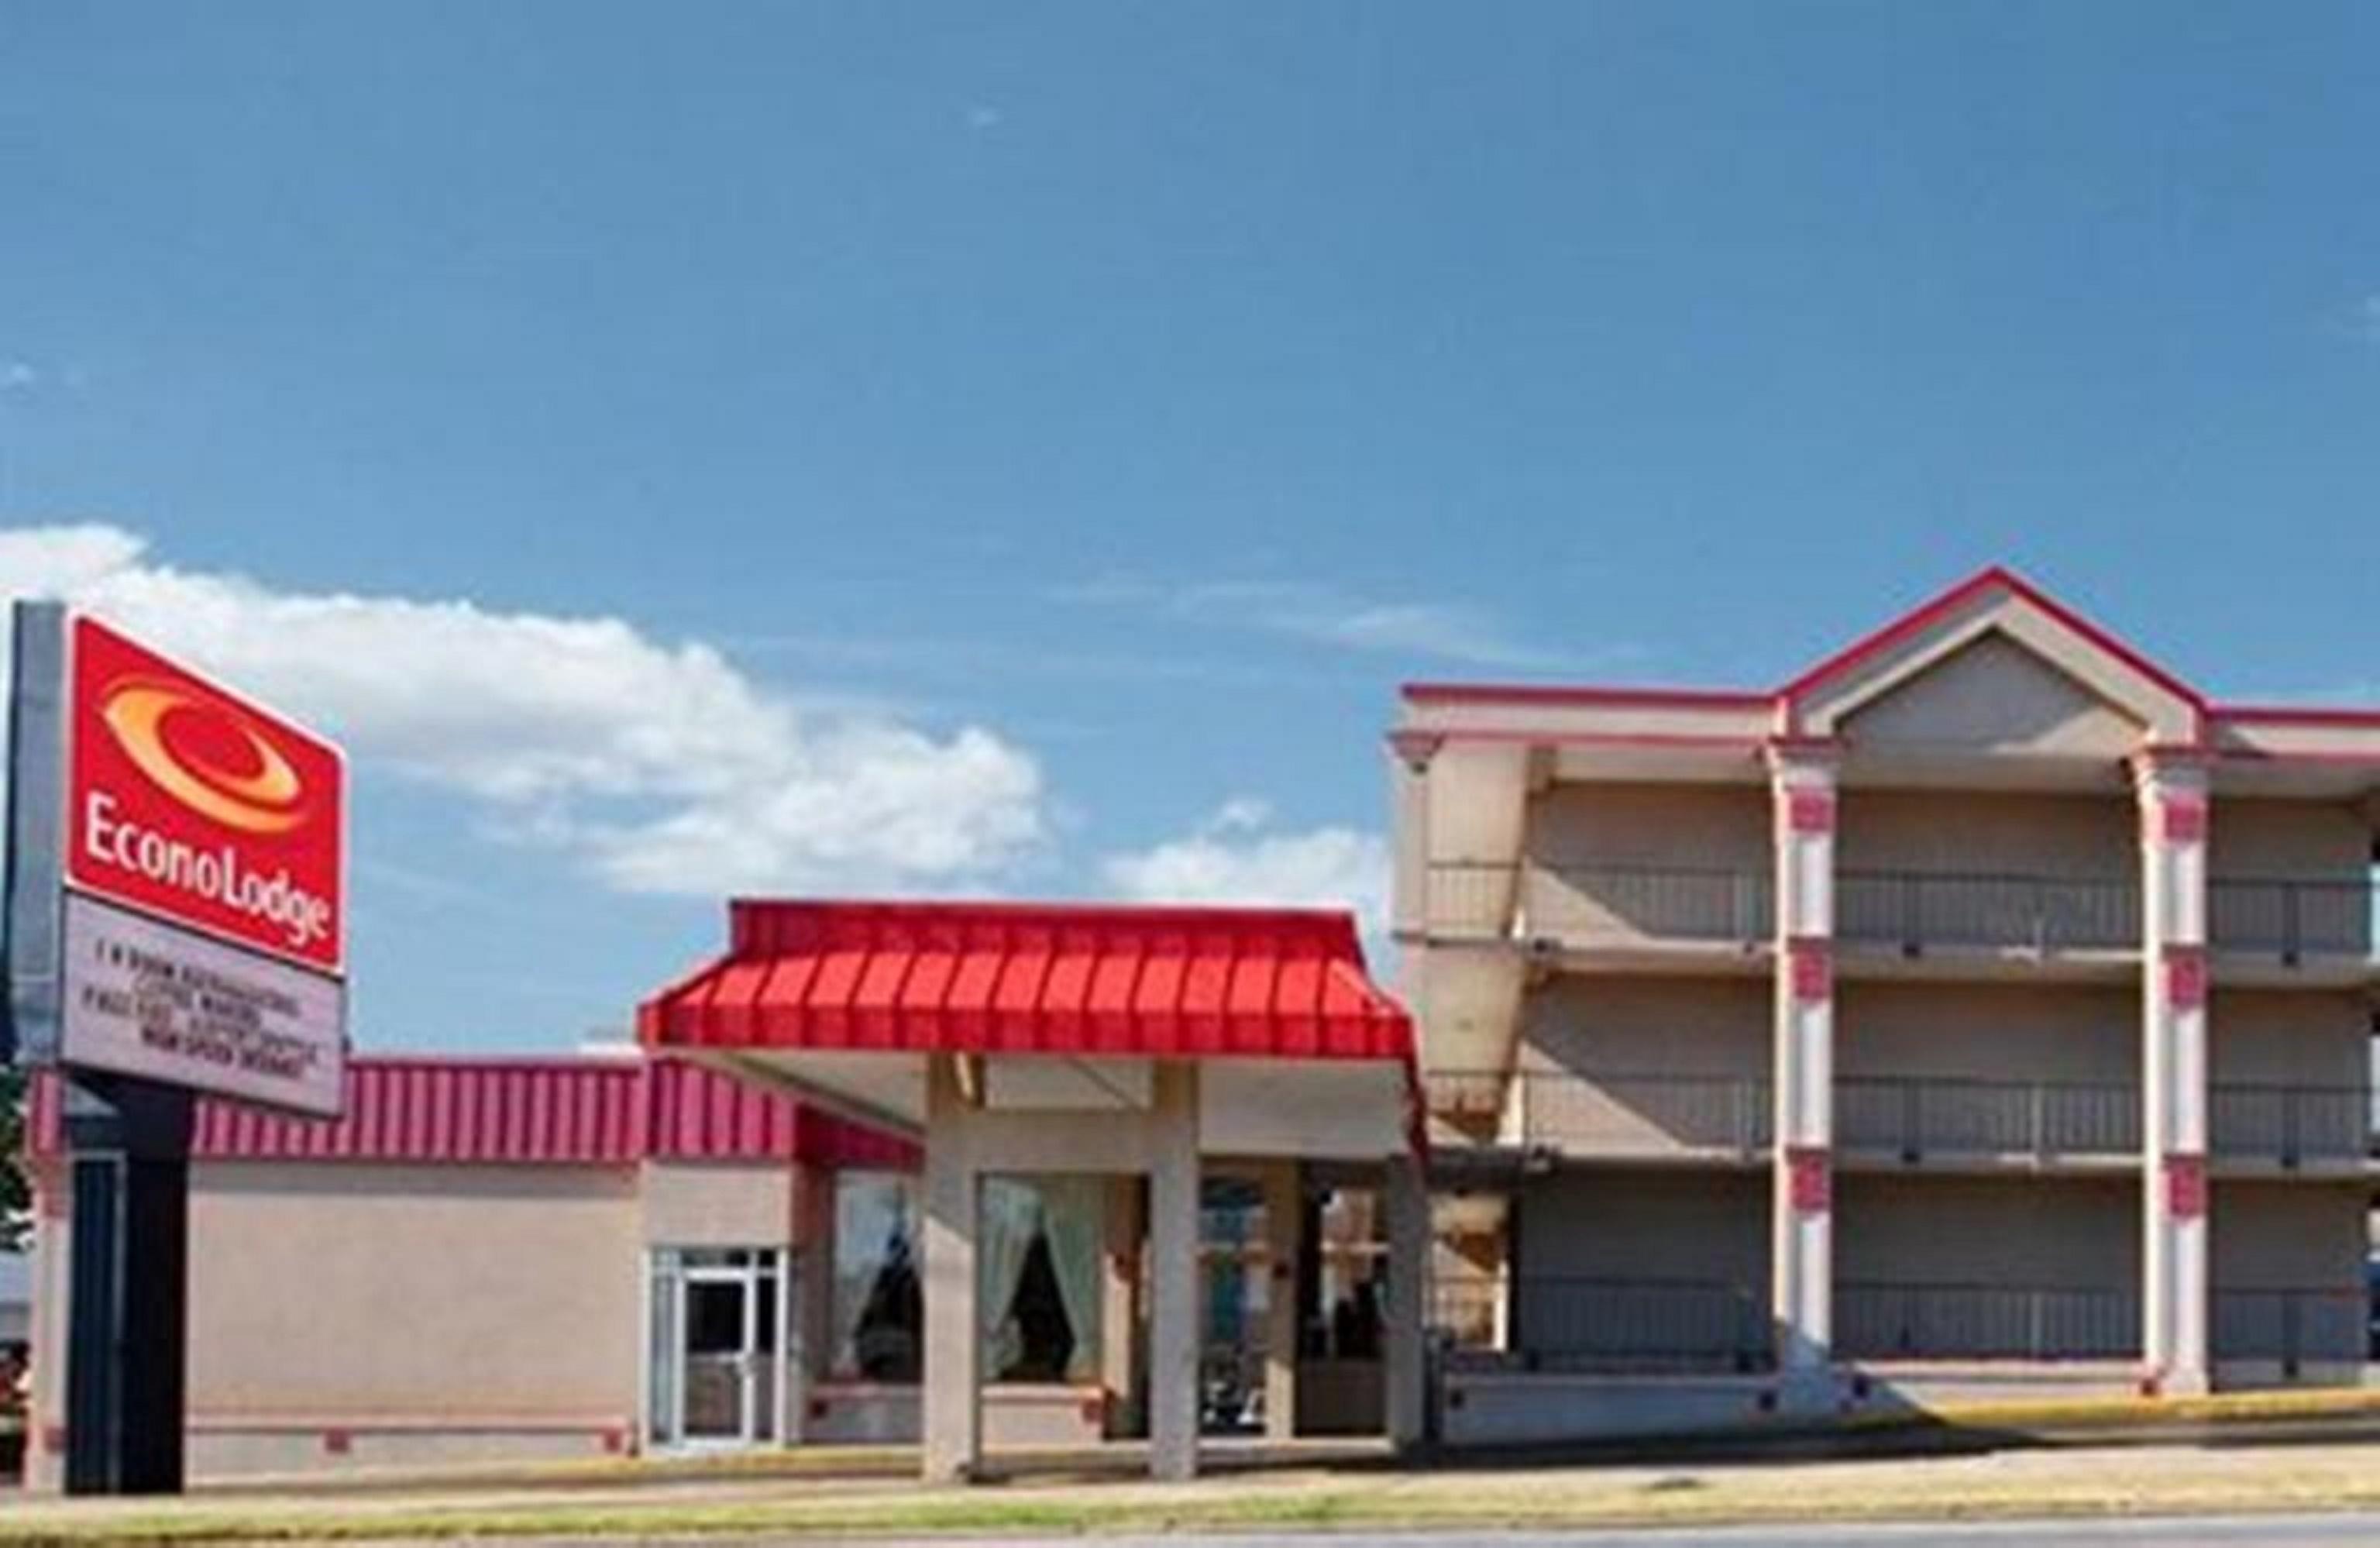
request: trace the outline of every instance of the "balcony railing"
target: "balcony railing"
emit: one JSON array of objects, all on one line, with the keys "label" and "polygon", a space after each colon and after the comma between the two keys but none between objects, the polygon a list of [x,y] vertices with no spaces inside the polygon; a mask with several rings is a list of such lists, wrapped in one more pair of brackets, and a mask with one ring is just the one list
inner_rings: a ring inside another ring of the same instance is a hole
[{"label": "balcony railing", "polygon": [[2374,954],[2374,886],[2369,878],[2291,879],[2213,878],[2208,884],[2209,934],[2216,947],[2235,952],[2270,953],[2292,966],[2309,955],[2370,959]]},{"label": "balcony railing", "polygon": [[1912,1164],[1932,1155],[2020,1156],[2042,1164],[2070,1156],[2136,1154],[2141,1147],[2142,1100],[2138,1086],[2123,1083],[2072,1083],[1973,1079],[1844,1077],[1836,1083],[1836,1142],[1843,1150],[1890,1151]]},{"label": "balcony railing", "polygon": [[2004,1359],[2038,1360],[2129,1358],[2140,1350],[2141,1326],[2137,1294],[2118,1288],[2055,1286],[2007,1286],[1952,1284],[1852,1282],[1836,1286],[1834,1309],[1837,1352],[1852,1359]]},{"label": "balcony railing", "polygon": [[[1441,1279],[1432,1287],[1432,1325],[1468,1363],[1548,1371],[1716,1369],[1747,1371],[1766,1368],[1771,1360],[1772,1338],[1765,1289],[1717,1280],[1524,1275],[1507,1284],[1489,1277]],[[1482,1349],[1500,1312],[1508,1310],[1509,1344],[1502,1351]]]},{"label": "balcony railing", "polygon": [[2367,1292],[2353,1286],[2216,1291],[2213,1297],[2212,1353],[2218,1359],[2278,1361],[2291,1376],[2309,1362],[2363,1362],[2380,1358]]},{"label": "balcony railing", "polygon": [[1836,876],[1837,937],[1845,942],[1895,946],[1910,957],[1938,948],[2029,951],[2041,954],[2061,951],[2137,949],[2142,940],[2140,890],[2134,878],[1933,872],[1915,871],[1843,870]]},{"label": "balcony railing", "polygon": [[1633,1156],[1718,1155],[1749,1161],[1764,1153],[1771,1139],[1773,1098],[1769,1081],[1752,1077],[1525,1070],[1509,1077],[1495,1072],[1445,1072],[1428,1077],[1427,1089],[1432,1112],[1492,1127],[1503,1141],[1582,1155]]},{"label": "balcony railing", "polygon": [[1572,945],[1643,942],[1748,945],[1767,941],[1774,932],[1771,880],[1766,872],[1748,869],[1594,862],[1516,864],[1475,861],[1433,862],[1428,872],[1427,925],[1433,933],[1454,938],[1503,938],[1514,933]]},{"label": "balcony railing", "polygon": [[2220,1083],[2209,1087],[2209,1144],[2217,1158],[2269,1160],[2289,1169],[2308,1164],[2362,1162],[2375,1156],[2374,1097],[2371,1087]]}]

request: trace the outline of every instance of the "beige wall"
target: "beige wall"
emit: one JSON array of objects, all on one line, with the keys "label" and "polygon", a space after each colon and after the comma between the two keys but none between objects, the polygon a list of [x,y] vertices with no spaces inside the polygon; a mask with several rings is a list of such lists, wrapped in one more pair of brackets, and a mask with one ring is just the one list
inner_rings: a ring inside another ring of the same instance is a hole
[{"label": "beige wall", "polygon": [[2337,877],[2352,880],[2364,876],[2370,864],[2374,825],[2360,806],[2331,802],[2282,800],[2224,796],[2214,801],[2209,827],[2209,871],[2214,877]]},{"label": "beige wall", "polygon": [[2140,1281],[2140,1185],[2131,1178],[2019,1178],[1845,1174],[1836,1181],[1835,1274],[1839,1283],[1949,1284],[2011,1287],[2103,1287],[2131,1292]]},{"label": "beige wall", "polygon": [[1845,981],[1839,986],[1836,1017],[1838,1075],[1844,1078],[1909,1076],[2083,1082],[2137,1082],[2141,1037],[2138,991],[2095,985]]},{"label": "beige wall", "polygon": [[652,1245],[687,1248],[784,1247],[794,1239],[795,1175],[794,1168],[783,1163],[760,1164],[653,1162],[643,1166],[641,1195],[644,1241]]},{"label": "beige wall", "polygon": [[1679,1279],[1742,1284],[1765,1293],[1768,1276],[1768,1180],[1764,1174],[1572,1167],[1529,1181],[1519,1193],[1516,1271],[1522,1277],[1563,1276],[1621,1280]]},{"label": "beige wall", "polygon": [[2212,1277],[2216,1291],[2335,1287],[2350,1290],[2361,1286],[2366,1251],[2368,1196],[2362,1187],[2220,1179],[2214,1184],[2210,1206]]},{"label": "beige wall", "polygon": [[1548,1072],[1742,1076],[1766,1079],[1768,1074],[1772,990],[1765,980],[1578,976],[1554,978],[1524,1001],[1519,1066],[1525,1070]]},{"label": "beige wall", "polygon": [[2001,792],[1853,789],[1841,793],[1838,849],[1839,869],[2026,874],[2132,880],[2140,869],[2136,807],[2129,790],[2094,797]]},{"label": "beige wall", "polygon": [[2216,990],[2212,1002],[2209,1056],[2210,1079],[2217,1084],[2233,1082],[2362,1087],[2370,1084],[2372,1067],[2371,1009],[2361,992]]},{"label": "beige wall", "polygon": [[635,1172],[627,1167],[413,1166],[289,1163],[201,1163],[192,1169],[189,1403],[195,1413],[421,1414],[456,1420],[482,1415],[631,1416],[636,1412],[640,1273]]},{"label": "beige wall", "polygon": [[1765,786],[1599,784],[1556,784],[1531,800],[1528,814],[1526,857],[1542,864],[1613,862],[1674,866],[1744,868],[1766,874],[1772,866],[1769,800]]}]

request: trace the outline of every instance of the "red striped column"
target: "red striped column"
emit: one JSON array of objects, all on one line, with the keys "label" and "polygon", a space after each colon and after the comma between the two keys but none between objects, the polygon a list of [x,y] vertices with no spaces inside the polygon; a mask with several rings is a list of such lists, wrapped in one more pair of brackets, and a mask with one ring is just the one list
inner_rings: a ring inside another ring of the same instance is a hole
[{"label": "red striped column", "polygon": [[1838,808],[1835,751],[1830,745],[1777,743],[1769,749],[1773,805],[1776,953],[1774,1045],[1775,1121],[1772,1225],[1772,1316],[1778,1327],[1779,1369],[1789,1373],[1824,1369],[1831,1359],[1831,1301],[1834,854]]},{"label": "red striped column", "polygon": [[2141,821],[2143,924],[2143,1354],[2147,1381],[2163,1393],[2204,1392],[2209,1384],[2208,1311],[2207,1053],[2209,985],[2206,926],[2206,851],[2209,820],[2209,787],[2204,756],[2193,750],[2153,750],[2135,759],[2134,773]]}]

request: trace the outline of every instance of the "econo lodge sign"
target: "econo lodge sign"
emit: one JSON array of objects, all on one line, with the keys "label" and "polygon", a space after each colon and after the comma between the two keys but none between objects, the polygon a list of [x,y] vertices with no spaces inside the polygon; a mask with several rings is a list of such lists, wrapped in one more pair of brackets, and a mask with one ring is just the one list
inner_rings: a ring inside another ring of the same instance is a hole
[{"label": "econo lodge sign", "polygon": [[344,764],[338,750],[85,616],[71,622],[64,869],[69,886],[249,947],[336,975],[343,966]]}]

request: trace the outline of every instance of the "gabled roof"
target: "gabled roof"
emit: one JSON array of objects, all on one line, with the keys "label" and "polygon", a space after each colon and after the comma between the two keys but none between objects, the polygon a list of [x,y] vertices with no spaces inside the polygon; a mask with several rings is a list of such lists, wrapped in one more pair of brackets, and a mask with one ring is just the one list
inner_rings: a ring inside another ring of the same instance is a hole
[{"label": "gabled roof", "polygon": [[1543,744],[1620,744],[1637,748],[1755,748],[1765,741],[1834,738],[1849,717],[1978,641],[1996,637],[2009,641],[2138,726],[2149,745],[2216,750],[2231,757],[2380,763],[2380,709],[2216,704],[2176,674],[2006,566],[1992,566],[1970,576],[1770,689],[1746,690],[1597,685],[1409,683],[1401,695],[1409,709],[1402,735]]}]

